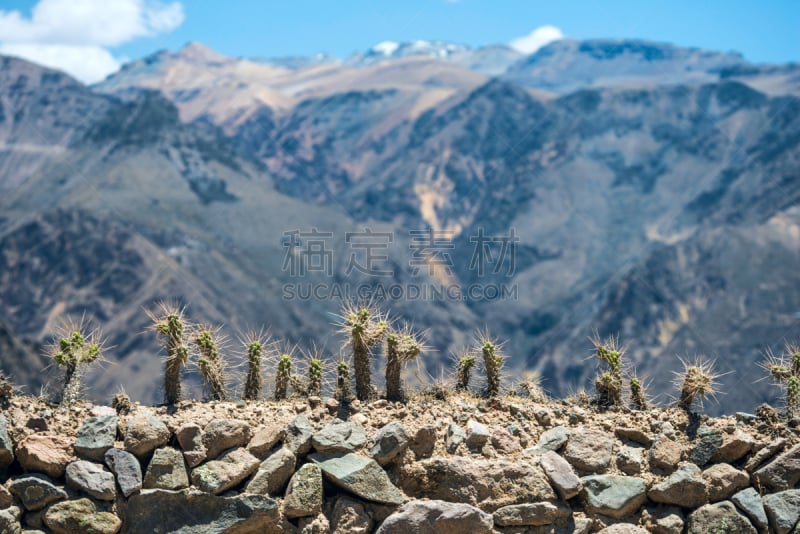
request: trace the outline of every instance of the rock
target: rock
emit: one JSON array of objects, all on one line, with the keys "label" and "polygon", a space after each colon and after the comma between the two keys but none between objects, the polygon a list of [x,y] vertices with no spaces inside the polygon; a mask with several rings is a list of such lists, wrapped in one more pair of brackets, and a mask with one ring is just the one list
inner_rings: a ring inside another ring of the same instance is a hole
[{"label": "rock", "polygon": [[594,475],[581,478],[583,493],[586,500],[586,508],[588,512],[601,514],[616,518],[621,518],[636,512],[646,500],[646,485],[643,479],[636,477],[629,477],[614,475]]},{"label": "rock", "polygon": [[289,425],[286,430],[286,435],[284,439],[284,447],[291,451],[295,456],[299,457],[305,455],[311,450],[312,432],[311,426],[307,417],[303,415],[297,415]]},{"label": "rock", "polygon": [[638,428],[624,427],[617,427],[615,430],[615,435],[622,440],[626,440],[634,442],[644,446],[645,447],[651,447],[653,443],[653,439],[650,434]]},{"label": "rock", "polygon": [[106,451],[104,457],[105,463],[116,476],[116,480],[122,492],[123,496],[128,497],[142,488],[142,474],[141,467],[135,456],[128,452],[120,449],[113,448]]},{"label": "rock", "polygon": [[765,466],[757,470],[754,474],[754,479],[759,483],[769,488],[773,491],[779,491],[793,488],[800,480],[800,443],[780,455]]},{"label": "rock", "polygon": [[214,494],[218,494],[237,485],[256,471],[260,465],[259,460],[242,447],[230,450],[215,460],[210,461],[194,469],[191,478],[193,485],[203,491]]},{"label": "rock", "polygon": [[286,434],[286,429],[280,425],[274,424],[264,427],[262,427],[255,431],[247,446],[248,452],[260,460],[266,459],[271,453],[273,448],[285,438]]},{"label": "rock", "polygon": [[165,532],[179,532],[183,534],[274,533],[291,531],[283,527],[278,504],[273,498],[261,495],[243,494],[233,497],[222,497],[187,489],[179,491],[153,490],[145,490],[129,498],[126,516],[126,534]]},{"label": "rock", "polygon": [[567,429],[562,426],[557,426],[542,433],[537,443],[538,444],[529,451],[533,454],[542,454],[548,451],[558,451],[566,444],[569,436]]},{"label": "rock", "polygon": [[324,514],[321,513],[313,517],[304,517],[299,519],[298,524],[298,534],[331,534],[330,524],[327,518]]},{"label": "rock", "polygon": [[322,512],[323,494],[322,472],[318,465],[309,463],[302,466],[292,477],[289,483],[283,503],[283,511],[285,516],[291,518],[314,516]]},{"label": "rock", "polygon": [[170,437],[170,433],[165,424],[159,419],[153,415],[147,412],[138,414],[129,420],[127,424],[124,440],[124,444],[125,450],[131,453],[141,460],[152,452],[157,448],[166,444]]},{"label": "rock", "polygon": [[428,458],[434,453],[437,434],[435,425],[427,424],[419,428],[411,442],[410,447],[417,459]]},{"label": "rock", "polygon": [[686,508],[696,508],[707,502],[708,498],[706,487],[699,468],[694,463],[683,462],[675,472],[663,481],[653,486],[648,492],[647,496],[654,502],[677,505]]},{"label": "rock", "polygon": [[66,482],[69,487],[80,491],[98,500],[113,501],[116,496],[116,488],[114,475],[102,465],[83,460],[79,460],[71,463],[66,467]]},{"label": "rock", "polygon": [[434,500],[428,501],[412,501],[401,507],[398,512],[388,517],[376,532],[378,534],[405,534],[411,532],[421,534],[491,534],[493,530],[492,516],[470,505]]},{"label": "rock", "polygon": [[777,493],[766,495],[762,499],[763,504],[771,529],[778,534],[787,534],[794,528],[800,518],[800,490],[792,489]]},{"label": "rock", "polygon": [[599,534],[649,534],[647,530],[631,524],[623,523],[617,523],[604,528],[597,533]]},{"label": "rock", "polygon": [[680,508],[671,506],[659,506],[647,508],[642,516],[645,522],[646,530],[654,534],[682,534],[684,529],[684,518]]},{"label": "rock", "polygon": [[334,534],[370,534],[372,531],[373,522],[366,510],[364,504],[348,496],[341,496],[336,501],[333,511],[331,522]]},{"label": "rock", "polygon": [[727,434],[723,436],[723,442],[712,457],[712,461],[716,463],[732,463],[738,461],[751,451],[755,443],[754,438],[747,433],[737,429],[733,434]]},{"label": "rock", "polygon": [[351,421],[344,421],[340,419],[335,419],[312,436],[312,447],[319,453],[324,454],[345,453],[352,452],[362,447],[366,444],[368,438],[363,428],[358,424]]},{"label": "rock", "polygon": [[731,496],[731,500],[750,520],[759,531],[765,531],[768,527],[768,521],[761,497],[755,488],[749,487]]},{"label": "rock", "polygon": [[698,429],[697,434],[697,440],[693,449],[689,455],[689,461],[695,464],[699,467],[705,466],[717,452],[723,442],[723,438],[720,432],[705,425],[701,425]]},{"label": "rock", "polygon": [[400,492],[391,482],[386,473],[374,460],[356,455],[351,453],[342,455],[328,456],[317,453],[310,455],[310,459],[319,465],[325,477],[336,485],[366,500],[388,504],[402,504],[403,496]]},{"label": "rock", "polygon": [[56,534],[73,534],[80,533],[103,534],[116,534],[122,526],[121,520],[111,512],[98,512],[94,504],[89,499],[83,498],[78,500],[60,502],[50,507],[44,517],[44,523]]},{"label": "rock", "polygon": [[90,460],[97,461],[102,461],[106,451],[113,447],[117,431],[117,417],[114,415],[102,415],[100,416],[87,418],[78,429],[74,446],[75,453],[80,457]]},{"label": "rock", "polygon": [[408,447],[408,436],[404,427],[400,422],[394,422],[384,426],[379,430],[374,439],[374,444],[370,451],[370,455],[379,465],[383,466],[389,463],[404,452]]},{"label": "rock", "polygon": [[146,489],[154,489],[177,490],[185,488],[189,486],[189,481],[183,458],[181,452],[173,448],[167,447],[156,449],[147,468],[142,487]]},{"label": "rock", "polygon": [[51,480],[47,476],[40,474],[30,474],[12,478],[8,483],[8,489],[13,495],[17,497],[27,511],[34,511],[39,510],[54,502],[67,499],[68,495],[65,491],[55,486]]},{"label": "rock", "polygon": [[294,472],[296,461],[295,456],[286,446],[276,450],[260,464],[256,473],[246,487],[246,492],[257,494],[269,494],[274,495],[280,492],[284,487]]},{"label": "rock", "polygon": [[42,472],[55,479],[63,477],[67,465],[73,458],[73,440],[62,436],[55,436],[32,434],[23,439],[17,447],[17,459],[22,467],[27,471]]},{"label": "rock", "polygon": [[0,531],[4,534],[21,534],[22,531],[20,523],[17,518],[15,518],[9,510],[2,510],[0,513]]},{"label": "rock", "polygon": [[687,534],[712,534],[716,533],[757,534],[756,530],[748,520],[737,512],[735,507],[729,500],[717,503],[704,505],[693,512],[689,515],[687,523]]},{"label": "rock", "polygon": [[753,472],[765,462],[771,458],[781,450],[783,449],[786,443],[785,438],[777,438],[764,446],[749,459],[748,460],[745,465],[745,470],[751,473]]},{"label": "rock", "polygon": [[743,471],[738,470],[729,464],[723,463],[713,465],[702,472],[702,476],[706,483],[709,501],[713,503],[719,501],[729,499],[733,494],[749,485],[750,477]]},{"label": "rock", "polygon": [[610,434],[602,431],[584,428],[575,428],[570,434],[564,453],[565,459],[578,470],[587,473],[601,473],[607,470],[610,464],[614,439]]},{"label": "rock", "polygon": [[554,451],[547,451],[540,457],[540,464],[551,483],[554,489],[558,492],[559,496],[562,500],[567,500],[579,494],[583,486],[581,481],[574,471],[570,464]]},{"label": "rock", "polygon": [[470,451],[477,452],[481,451],[488,441],[491,436],[487,427],[481,423],[474,420],[469,420],[467,423],[466,437],[465,442]]},{"label": "rock", "polygon": [[249,424],[246,421],[234,419],[215,419],[206,425],[203,431],[203,443],[206,449],[206,457],[211,460],[215,459],[225,450],[236,447],[242,447],[247,444],[251,437]]},{"label": "rock", "polygon": [[11,440],[7,430],[7,421],[4,415],[0,414],[0,472],[4,471],[14,460],[15,456],[14,455],[13,443]]},{"label": "rock", "polygon": [[635,447],[626,445],[622,445],[617,452],[616,459],[616,465],[619,470],[628,475],[635,475],[642,472],[644,464],[644,449],[641,447]]},{"label": "rock", "polygon": [[571,509],[566,505],[561,503],[539,502],[506,506],[501,508],[494,512],[493,517],[495,525],[503,527],[512,526],[540,526],[553,524],[572,515]]},{"label": "rock", "polygon": [[448,428],[445,440],[446,451],[451,454],[454,454],[458,448],[465,439],[465,432],[460,426],[455,423],[451,423]]},{"label": "rock", "polygon": [[195,467],[204,461],[207,456],[207,451],[203,440],[204,434],[202,429],[197,423],[185,423],[176,429],[175,434],[177,440],[183,452],[184,459],[186,460],[187,465],[191,468]]},{"label": "rock", "polygon": [[492,447],[498,452],[505,455],[510,455],[519,452],[521,449],[519,441],[506,429],[502,427],[497,427],[492,430],[491,439]]},{"label": "rock", "polygon": [[4,485],[0,484],[0,509],[5,509],[11,506],[14,502],[14,498],[8,489]]},{"label": "rock", "polygon": [[674,440],[664,435],[660,435],[655,441],[648,454],[649,463],[651,467],[671,473],[675,469],[682,459],[683,450],[680,444]]}]

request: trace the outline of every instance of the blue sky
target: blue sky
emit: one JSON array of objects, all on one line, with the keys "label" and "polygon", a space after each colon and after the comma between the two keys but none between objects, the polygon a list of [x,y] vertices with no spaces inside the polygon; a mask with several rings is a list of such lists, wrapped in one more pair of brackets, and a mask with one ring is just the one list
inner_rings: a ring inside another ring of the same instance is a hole
[{"label": "blue sky", "polygon": [[400,41],[418,39],[445,40],[474,46],[509,42],[543,25],[557,26],[567,37],[580,39],[597,37],[640,38],[724,51],[737,50],[753,62],[800,62],[800,1],[778,0],[763,2],[741,0],[692,2],[680,0],[629,1],[617,0],[591,1],[479,0],[296,0],[285,2],[257,0],[227,0],[223,3],[204,0],[0,0],[0,52],[35,55],[50,62],[60,61],[76,70],[97,64],[97,70],[108,70],[126,59],[141,57],[159,49],[177,49],[189,41],[199,41],[229,56],[265,56],[302,55],[325,52],[343,57],[384,40]]}]

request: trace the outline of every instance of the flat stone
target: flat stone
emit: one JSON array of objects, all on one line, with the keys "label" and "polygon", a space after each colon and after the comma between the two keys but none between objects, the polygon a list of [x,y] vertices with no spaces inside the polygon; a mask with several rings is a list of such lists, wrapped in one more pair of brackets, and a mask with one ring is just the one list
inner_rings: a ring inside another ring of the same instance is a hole
[{"label": "flat stone", "polygon": [[44,473],[54,479],[63,478],[67,464],[73,460],[73,440],[67,437],[32,434],[21,440],[17,448],[17,459],[21,466],[27,471]]},{"label": "flat stone", "polygon": [[410,444],[410,447],[417,459],[428,458],[432,455],[435,449],[437,434],[435,425],[427,424],[418,428],[413,439]]},{"label": "flat stone", "polygon": [[319,453],[324,454],[344,453],[353,452],[362,447],[366,444],[368,438],[362,426],[351,421],[344,421],[340,419],[335,419],[312,436],[312,448]]},{"label": "flat stone", "polygon": [[15,460],[13,444],[7,430],[7,421],[4,415],[0,414],[0,471],[4,470]]},{"label": "flat stone", "polygon": [[50,478],[41,474],[30,474],[12,478],[8,483],[8,489],[13,495],[17,497],[27,511],[34,511],[39,510],[54,502],[67,499],[68,495],[65,491],[55,486]]},{"label": "flat stone", "polygon": [[260,464],[256,473],[246,487],[247,493],[262,494],[268,494],[275,495],[282,491],[288,481],[294,472],[297,459],[293,453],[286,447],[282,447],[274,451]]},{"label": "flat stone", "polygon": [[749,485],[750,481],[750,477],[746,472],[738,470],[729,464],[725,463],[721,463],[713,465],[702,472],[702,476],[706,483],[710,503],[716,502],[729,499],[733,494]]},{"label": "flat stone", "polygon": [[116,496],[116,488],[114,475],[103,466],[103,465],[83,460],[79,460],[71,463],[66,468],[66,482],[69,487],[80,491],[98,500],[113,501]]},{"label": "flat stone", "polygon": [[143,480],[141,466],[138,460],[131,453],[119,449],[113,448],[106,451],[104,457],[105,463],[108,467],[115,475],[117,483],[122,493],[126,498],[138,491],[142,488]]},{"label": "flat stone", "polygon": [[156,449],[147,468],[142,487],[146,489],[155,489],[176,490],[188,487],[189,481],[183,457],[180,451],[170,447]]},{"label": "flat stone", "polygon": [[718,503],[705,505],[699,508],[690,514],[687,521],[687,534],[707,534],[718,533],[757,534],[756,530],[748,520],[747,518],[738,513],[735,506],[730,501],[723,501]]},{"label": "flat stone", "polygon": [[125,450],[135,455],[140,460],[150,454],[157,448],[166,444],[170,437],[170,433],[166,426],[160,419],[149,413],[140,413],[129,420],[127,424],[124,440],[124,444]]},{"label": "flat stone", "polygon": [[106,451],[113,447],[117,431],[117,417],[113,414],[86,418],[78,430],[74,445],[74,449],[77,455],[85,459],[96,461],[102,461]]},{"label": "flat stone", "polygon": [[274,424],[257,429],[254,433],[247,446],[248,452],[257,458],[262,461],[268,457],[276,445],[285,439],[287,429],[280,425]]},{"label": "flat stone", "polygon": [[646,484],[642,478],[613,475],[594,475],[581,478],[583,491],[586,501],[586,508],[588,512],[601,514],[616,518],[621,518],[635,513],[646,500]]},{"label": "flat stone", "polygon": [[653,439],[651,435],[643,430],[638,428],[628,427],[617,427],[615,430],[615,435],[622,440],[628,440],[637,443],[646,447],[650,447],[653,443]]},{"label": "flat stone", "polygon": [[686,508],[696,508],[706,503],[708,499],[707,490],[699,467],[692,462],[683,462],[675,472],[661,482],[651,487],[647,495],[651,501],[667,504],[672,504]]},{"label": "flat stone", "polygon": [[622,445],[617,452],[616,457],[616,465],[619,470],[628,475],[636,475],[642,472],[644,467],[644,448],[639,446]]},{"label": "flat stone", "polygon": [[569,437],[569,434],[566,428],[562,426],[557,426],[542,433],[535,447],[529,450],[533,454],[542,454],[548,451],[558,451],[566,444]]},{"label": "flat stone", "polygon": [[754,478],[757,482],[773,491],[779,491],[794,488],[800,480],[800,443],[782,454],[763,467],[757,470],[754,474]]},{"label": "flat stone", "polygon": [[295,456],[299,457],[305,455],[311,450],[312,440],[312,429],[309,421],[306,416],[301,414],[296,416],[288,425],[286,431],[286,435],[284,439],[284,447],[291,451]]},{"label": "flat stone", "polygon": [[175,434],[177,440],[183,452],[184,459],[186,460],[187,465],[191,468],[195,467],[204,461],[207,456],[207,451],[203,439],[204,434],[202,429],[197,423],[185,423],[176,429]]},{"label": "flat stone", "polygon": [[217,459],[208,462],[194,469],[191,477],[193,485],[203,491],[214,494],[218,494],[237,485],[256,471],[260,465],[259,460],[244,448],[240,447],[228,451]]},{"label": "flat stone", "polygon": [[572,515],[571,509],[566,505],[561,503],[543,502],[504,506],[493,513],[494,525],[503,527],[518,526],[540,526],[553,524]]},{"label": "flat stone", "polygon": [[582,489],[582,483],[570,464],[554,451],[547,451],[540,457],[540,464],[552,485],[562,500],[567,500],[579,494]]},{"label": "flat stone", "polygon": [[721,432],[702,424],[698,429],[697,434],[697,439],[694,447],[690,453],[688,460],[700,467],[705,466],[717,452],[723,443],[723,438]]},{"label": "flat stone", "polygon": [[211,460],[215,459],[224,451],[231,448],[245,446],[251,438],[250,427],[246,421],[235,419],[218,419],[210,422],[204,427],[202,439],[206,450],[206,457]]},{"label": "flat stone", "polygon": [[472,451],[481,451],[490,438],[490,434],[488,428],[480,422],[473,420],[469,420],[467,423],[466,437],[465,442],[466,446]]},{"label": "flat stone", "polygon": [[411,532],[421,534],[491,534],[493,530],[493,523],[492,516],[475,507],[461,503],[454,503],[436,500],[422,501],[414,500],[402,506],[398,512],[389,516],[377,530],[375,534],[406,534]]},{"label": "flat stone", "polygon": [[178,491],[156,490],[144,490],[130,498],[127,505],[125,534],[178,532],[182,534],[228,534],[293,532],[290,525],[285,524],[281,518],[278,503],[272,498],[261,495],[243,494],[231,497],[223,497],[188,489]]},{"label": "flat stone", "polygon": [[499,453],[505,455],[515,454],[521,450],[519,440],[506,429],[502,427],[495,427],[492,431],[491,438],[490,440],[493,448]]},{"label": "flat stone", "polygon": [[322,512],[323,498],[323,491],[322,472],[318,465],[310,463],[302,466],[292,477],[289,483],[283,503],[283,512],[286,517],[293,518],[315,516]]},{"label": "flat stone", "polygon": [[778,534],[787,534],[793,529],[800,519],[800,490],[792,489],[777,493],[765,495],[762,500],[771,530]]},{"label": "flat stone", "polygon": [[409,444],[409,439],[404,426],[398,422],[392,422],[382,427],[377,433],[374,438],[374,444],[370,449],[369,454],[378,464],[382,466],[386,465],[406,451]]},{"label": "flat stone", "polygon": [[759,531],[765,531],[768,527],[768,521],[761,497],[755,488],[749,487],[731,496],[731,501],[746,515]]},{"label": "flat stone", "polygon": [[446,451],[451,454],[455,453],[460,445],[465,441],[465,432],[460,426],[455,423],[451,423],[448,428],[445,439],[445,443]]},{"label": "flat stone", "polygon": [[570,434],[564,453],[564,458],[579,471],[590,473],[601,473],[607,470],[611,462],[614,439],[610,434],[602,431],[584,428],[575,428]]},{"label": "flat stone", "polygon": [[683,448],[678,442],[664,435],[660,435],[653,444],[648,453],[649,465],[653,468],[672,473],[681,461],[683,454]]},{"label": "flat stone", "polygon": [[115,514],[108,512],[98,512],[94,504],[88,499],[83,499],[59,502],[50,507],[44,517],[44,522],[54,534],[73,534],[80,533],[103,534],[116,534],[122,526],[122,522]]},{"label": "flat stone", "polygon": [[712,457],[712,462],[719,463],[733,463],[741,459],[751,451],[755,443],[754,438],[749,434],[737,429],[731,434],[725,434],[721,445]]},{"label": "flat stone", "polygon": [[336,485],[366,500],[387,504],[402,504],[404,495],[391,483],[386,473],[374,460],[356,455],[351,453],[342,455],[328,456],[316,453],[309,456],[311,460],[319,465],[325,477]]}]

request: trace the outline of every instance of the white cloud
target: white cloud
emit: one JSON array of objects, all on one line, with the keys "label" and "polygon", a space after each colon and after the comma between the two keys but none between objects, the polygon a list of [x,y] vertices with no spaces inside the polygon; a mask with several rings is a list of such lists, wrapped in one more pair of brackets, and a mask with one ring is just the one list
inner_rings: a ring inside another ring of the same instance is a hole
[{"label": "white cloud", "polygon": [[183,5],[179,2],[165,3],[148,0],[40,0],[32,9],[30,18],[25,17],[18,11],[0,11],[0,52],[17,56],[52,67],[62,69],[87,83],[96,82],[118,69],[120,62],[107,48],[117,46],[137,38],[150,36],[171,31],[181,25],[184,19]]},{"label": "white cloud", "polygon": [[551,42],[564,38],[564,35],[560,29],[551,25],[545,25],[537,28],[527,35],[512,40],[508,45],[516,50],[525,54],[531,54]]}]

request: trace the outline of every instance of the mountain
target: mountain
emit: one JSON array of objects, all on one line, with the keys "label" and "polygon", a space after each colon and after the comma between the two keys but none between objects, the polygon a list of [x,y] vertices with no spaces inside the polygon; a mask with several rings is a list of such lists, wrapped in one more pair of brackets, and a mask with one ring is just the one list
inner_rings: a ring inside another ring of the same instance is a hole
[{"label": "mountain", "polygon": [[[552,394],[562,395],[591,384],[588,336],[619,334],[639,374],[651,378],[653,391],[665,399],[680,357],[703,353],[717,358],[727,396],[713,411],[752,410],[757,402],[777,395],[756,365],[763,352],[797,336],[800,179],[800,98],[792,94],[793,66],[750,66],[738,56],[637,41],[558,41],[513,65],[493,79],[452,61],[463,49],[439,58],[381,47],[382,60],[363,66],[329,63],[294,69],[221,56],[197,44],[138,60],[90,90],[62,75],[57,85],[44,82],[56,74],[22,62],[5,63],[0,101],[7,110],[0,125],[6,149],[0,156],[12,179],[0,204],[3,272],[10,273],[0,287],[3,318],[16,336],[42,343],[49,325],[61,312],[87,309],[108,328],[115,344],[114,365],[99,373],[97,392],[114,391],[118,368],[131,377],[154,376],[159,365],[153,336],[131,336],[147,327],[141,309],[170,296],[191,303],[194,318],[225,324],[230,334],[264,323],[277,336],[308,345],[313,340],[334,354],[341,340],[332,335],[336,298],[283,298],[301,284],[438,287],[511,289],[507,298],[400,297],[386,304],[398,317],[429,329],[426,338],[435,351],[420,364],[433,377],[481,326],[507,341],[508,371],[539,370]],[[287,238],[312,229],[331,233],[332,273],[311,272],[299,280],[286,271]],[[348,234],[366,229],[392,234],[386,262],[393,274],[386,279],[354,271]],[[447,237],[437,266],[419,262],[420,240],[434,232]],[[62,129],[56,150],[27,151],[39,123]],[[477,253],[499,262],[498,243],[517,238],[513,263],[476,269]],[[157,399],[157,387],[144,378],[128,391],[147,399]]]}]

